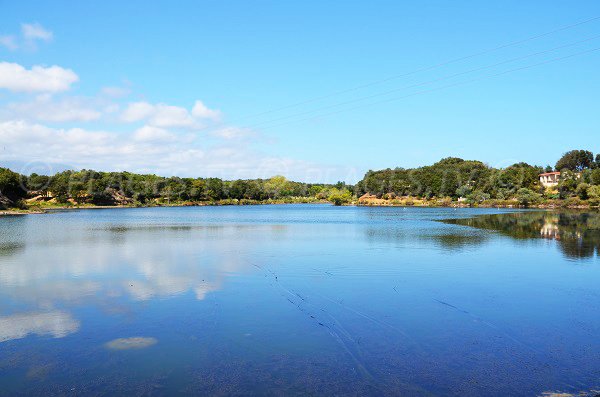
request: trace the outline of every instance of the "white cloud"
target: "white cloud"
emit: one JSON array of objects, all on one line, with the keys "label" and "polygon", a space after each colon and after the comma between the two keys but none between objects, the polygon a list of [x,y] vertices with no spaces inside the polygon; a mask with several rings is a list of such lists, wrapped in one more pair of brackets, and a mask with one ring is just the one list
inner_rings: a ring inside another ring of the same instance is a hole
[{"label": "white cloud", "polygon": [[154,105],[147,102],[136,102],[130,103],[123,113],[121,119],[126,122],[146,121],[151,126],[164,128],[175,127],[192,127],[197,123],[185,108],[163,104],[162,103]]},{"label": "white cloud", "polygon": [[38,23],[29,24],[24,22],[21,26],[22,36],[27,40],[41,40],[47,42],[53,40],[53,33],[42,26]]},{"label": "white cloud", "polygon": [[216,110],[211,110],[201,101],[197,99],[192,109],[192,115],[197,118],[204,119],[219,120],[221,116],[220,111]]},{"label": "white cloud", "polygon": [[38,23],[23,23],[21,26],[21,34],[19,38],[14,35],[6,35],[0,36],[0,46],[3,46],[10,50],[16,50],[22,48],[32,50],[36,49],[36,44],[38,41],[49,42],[53,40],[53,33]]},{"label": "white cloud", "polygon": [[85,122],[99,119],[103,113],[94,108],[93,104],[88,104],[85,99],[70,97],[62,100],[54,101],[52,97],[46,94],[37,96],[32,102],[16,103],[9,104],[7,107],[12,115],[35,120],[53,122],[60,122],[81,121]]},{"label": "white cloud", "polygon": [[169,105],[163,103],[153,104],[142,101],[138,102],[130,103],[121,116],[121,120],[125,122],[133,122],[144,121],[151,126],[163,128],[201,128],[201,120],[211,120],[215,121],[219,119],[220,115],[220,111],[208,109],[201,101],[196,101],[191,112],[182,107]]},{"label": "white cloud", "polygon": [[81,149],[83,155],[95,151],[94,146],[101,147],[109,143],[114,139],[114,136],[105,132],[88,131],[80,128],[64,129],[56,129],[37,124],[33,124],[19,120],[14,120],[0,123],[0,140],[5,144],[7,148],[12,144],[18,147],[23,144],[28,144],[31,148],[30,152],[38,152],[36,157],[43,157],[43,152],[61,157],[57,150],[64,150],[66,154],[71,153],[75,153]]},{"label": "white cloud", "polygon": [[148,126],[143,126],[134,132],[133,139],[139,142],[156,142],[160,141],[163,142],[167,142],[175,140],[176,136],[172,133],[167,130],[158,127]]},{"label": "white cloud", "polygon": [[71,315],[65,312],[59,311],[53,311],[51,312],[39,312],[15,314],[8,316],[0,317],[0,342],[23,338],[30,334],[45,335],[49,335],[55,338],[61,338],[78,331],[80,325],[79,321],[73,319]]},{"label": "white cloud", "polygon": [[79,78],[76,73],[69,69],[65,69],[56,65],[48,67],[38,66],[34,66],[29,70],[16,63],[0,62],[0,87],[15,92],[56,92],[65,91],[69,89],[73,83],[77,82]]},{"label": "white cloud", "polygon": [[15,36],[11,35],[2,35],[4,36],[0,36],[0,46],[3,46],[10,50],[16,50],[18,47]]},{"label": "white cloud", "polygon": [[136,102],[134,103],[130,103],[124,111],[121,116],[122,121],[129,122],[134,122],[143,120],[149,117],[153,114],[154,110],[154,106],[146,102]]},{"label": "white cloud", "polygon": [[41,161],[51,164],[67,164],[75,168],[95,169],[105,171],[124,170],[143,173],[149,172],[164,175],[176,175],[186,177],[212,176],[229,179],[245,178],[267,178],[271,176],[281,174],[291,179],[312,182],[334,182],[347,173],[348,169],[337,167],[327,167],[317,164],[286,158],[267,156],[256,151],[245,141],[233,141],[217,146],[211,145],[189,133],[183,134],[152,126],[148,126],[129,132],[92,131],[80,128],[62,129],[19,120],[0,122],[0,141],[4,147],[2,161]]},{"label": "white cloud", "polygon": [[196,123],[196,122],[185,108],[162,104],[154,105],[154,112],[152,116],[149,120],[149,124],[160,127],[193,127]]}]

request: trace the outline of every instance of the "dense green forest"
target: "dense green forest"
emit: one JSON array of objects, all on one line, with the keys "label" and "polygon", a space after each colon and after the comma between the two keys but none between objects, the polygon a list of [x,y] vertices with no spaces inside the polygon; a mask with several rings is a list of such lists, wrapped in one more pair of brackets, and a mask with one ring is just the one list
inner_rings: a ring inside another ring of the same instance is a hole
[{"label": "dense green forest", "polygon": [[[587,200],[596,206],[600,200],[600,154],[594,159],[593,153],[585,150],[573,150],[564,154],[554,167],[549,166],[543,167],[519,163],[500,169],[491,167],[479,161],[469,161],[458,158],[446,158],[432,165],[413,169],[396,168],[377,171],[369,171],[356,187],[358,194],[369,193],[378,197],[391,198],[405,196],[432,198],[440,198],[444,197],[454,199],[463,198],[467,203],[476,204],[492,200],[503,201],[515,200],[523,205],[540,203],[546,200],[569,200],[574,203],[580,200]],[[539,174],[556,170],[561,172],[559,185],[554,188],[544,188],[539,181]]]},{"label": "dense green forest", "polygon": [[[453,199],[464,198],[467,202],[475,204],[490,200],[516,200],[522,205],[533,204],[548,199],[564,199],[596,200],[600,198],[600,154],[594,159],[592,152],[581,150],[574,150],[564,154],[554,167],[542,167],[520,162],[501,169],[491,167],[479,161],[470,161],[457,158],[445,158],[432,165],[411,169],[398,168],[375,171],[369,171],[356,187],[357,194],[369,193],[378,197],[391,198],[405,196],[432,198],[449,198]],[[556,170],[561,172],[560,184],[555,188],[546,190],[539,182],[539,174]]]},{"label": "dense green forest", "polygon": [[[420,198],[428,205],[448,205],[457,201],[471,205],[534,205],[552,201],[562,201],[574,206],[582,204],[594,206],[600,204],[600,156],[584,150],[574,150],[564,154],[554,167],[543,167],[520,163],[501,169],[491,167],[482,162],[447,157],[432,165],[411,169],[398,168],[367,172],[363,179],[354,186],[339,182],[335,184],[314,184],[290,181],[281,175],[267,179],[237,180],[228,181],[217,178],[191,178],[165,177],[124,172],[101,172],[90,170],[66,171],[50,176],[34,174],[22,175],[5,168],[0,168],[0,208],[27,208],[31,206],[58,205],[155,205],[216,204],[292,203],[328,201],[338,205],[349,203],[366,194],[387,200],[392,204],[403,204],[395,199],[402,197]],[[561,170],[560,184],[552,188],[544,188],[539,181],[539,173]]]},{"label": "dense green forest", "polygon": [[284,176],[277,176],[267,179],[225,181],[218,178],[184,178],[137,174],[126,172],[101,172],[90,170],[60,172],[52,176],[34,174],[28,175],[21,175],[5,168],[0,168],[0,205],[7,207],[25,207],[34,203],[40,205],[51,202],[55,204],[128,205],[174,204],[193,203],[250,204],[260,202],[309,202],[323,200],[339,201],[339,197],[351,198],[353,186],[347,186],[342,182],[335,184],[312,184],[289,181]]}]

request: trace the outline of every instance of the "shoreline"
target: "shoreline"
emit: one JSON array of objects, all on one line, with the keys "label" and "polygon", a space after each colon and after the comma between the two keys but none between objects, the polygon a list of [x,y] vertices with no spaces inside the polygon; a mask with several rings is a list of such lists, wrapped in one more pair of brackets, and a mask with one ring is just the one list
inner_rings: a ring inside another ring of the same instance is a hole
[{"label": "shoreline", "polygon": [[[336,206],[333,203],[321,201],[320,202],[298,203],[283,203],[271,202],[239,204],[227,203],[190,203],[167,205],[142,205],[84,206],[61,206],[30,209],[0,210],[0,217],[4,217],[45,214],[55,212],[85,210],[119,209],[150,208],[170,208],[193,207],[210,207],[233,206],[254,206],[277,205],[293,205],[291,204],[304,205],[311,204]],[[366,207],[385,207],[408,208],[452,208],[456,209],[469,208],[490,208],[505,209],[556,210],[581,210],[598,211],[600,208],[588,205],[568,206],[560,206],[553,204],[542,204],[529,206],[515,205],[485,205],[485,203],[474,205],[462,204],[458,203],[453,205],[436,205],[438,204],[427,205],[419,204],[415,205],[384,203],[371,203],[367,204],[361,203],[350,203],[341,206]]]},{"label": "shoreline", "polygon": [[54,206],[40,207],[33,209],[8,209],[0,210],[0,217],[7,216],[31,215],[46,214],[53,212],[85,210],[119,209],[152,208],[171,208],[194,207],[211,207],[234,206],[253,206],[276,205],[312,204],[321,205],[332,204],[324,201],[316,201],[314,202],[303,202],[299,203],[285,202],[270,202],[248,203],[241,204],[229,203],[188,203],[164,205],[96,205],[74,206]]}]

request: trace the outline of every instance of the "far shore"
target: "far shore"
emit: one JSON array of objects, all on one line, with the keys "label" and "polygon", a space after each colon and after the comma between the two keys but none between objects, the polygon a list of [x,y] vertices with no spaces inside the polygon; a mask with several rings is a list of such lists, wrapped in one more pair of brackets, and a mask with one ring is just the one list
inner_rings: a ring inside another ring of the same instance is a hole
[{"label": "far shore", "polygon": [[[0,210],[0,217],[42,214],[64,211],[85,210],[117,209],[138,208],[153,208],[194,207],[209,206],[213,207],[222,206],[251,206],[305,204],[333,204],[327,201],[317,201],[308,203],[274,202],[256,202],[252,203],[236,204],[229,202],[201,202],[169,204],[135,205],[81,205],[37,207],[28,209],[14,209]],[[542,204],[526,206],[515,204],[481,203],[472,205],[464,203],[453,202],[450,204],[435,202],[420,202],[411,204],[401,203],[393,203],[389,201],[383,201],[379,202],[351,202],[342,206],[371,207],[425,208],[486,208],[519,209],[562,210],[592,210],[597,211],[599,208],[587,205],[567,206],[556,205],[555,203],[549,204]]]}]

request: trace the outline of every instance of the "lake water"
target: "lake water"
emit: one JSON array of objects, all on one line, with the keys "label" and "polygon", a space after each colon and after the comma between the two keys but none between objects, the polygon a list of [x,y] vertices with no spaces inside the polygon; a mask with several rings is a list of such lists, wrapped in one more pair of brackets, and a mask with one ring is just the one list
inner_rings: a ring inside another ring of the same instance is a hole
[{"label": "lake water", "polygon": [[0,218],[0,394],[91,395],[171,395],[175,394],[282,395],[534,396],[553,391],[593,395],[600,386],[600,218],[599,214],[557,214],[552,212],[466,209],[334,207],[326,205],[257,206],[86,210]]}]

